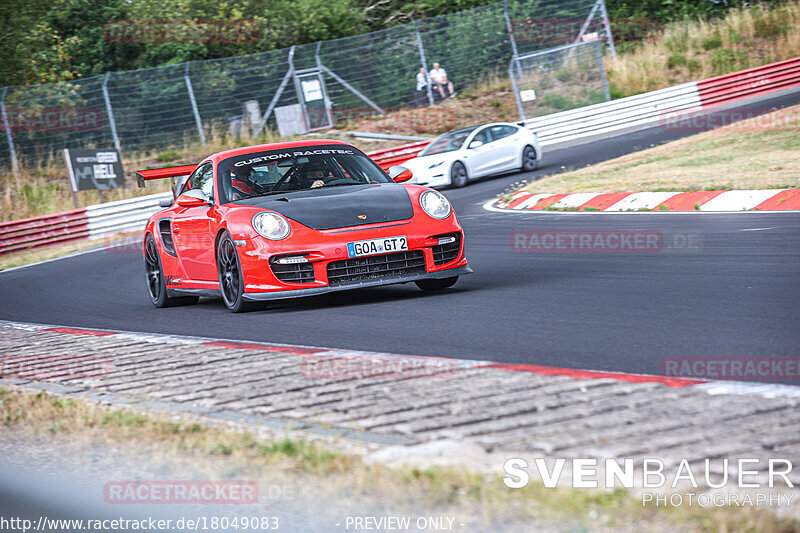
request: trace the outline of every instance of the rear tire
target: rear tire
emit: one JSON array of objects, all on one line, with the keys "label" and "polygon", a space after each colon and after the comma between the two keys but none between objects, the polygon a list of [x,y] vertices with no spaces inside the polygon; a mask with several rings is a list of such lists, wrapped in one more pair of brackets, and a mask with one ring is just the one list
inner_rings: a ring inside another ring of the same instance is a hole
[{"label": "rear tire", "polygon": [[249,310],[254,306],[244,299],[244,287],[243,276],[235,243],[230,235],[226,230],[218,244],[216,253],[220,288],[224,303],[230,311],[237,313]]},{"label": "rear tire", "polygon": [[465,167],[462,162],[456,161],[452,166],[450,172],[450,177],[452,186],[458,188],[465,186],[467,184],[468,178],[467,172]]},{"label": "rear tire", "polygon": [[196,304],[200,298],[195,296],[175,297],[172,298],[167,295],[166,283],[160,256],[156,242],[152,235],[148,233],[145,239],[145,269],[149,295],[154,307],[161,308],[183,305],[189,305]]},{"label": "rear tire", "polygon": [[533,147],[528,145],[523,149],[522,158],[522,163],[521,170],[525,172],[530,172],[535,170],[538,166],[537,154]]},{"label": "rear tire", "polygon": [[446,289],[453,286],[458,280],[459,276],[453,276],[453,277],[433,279],[425,279],[414,282],[420,289],[426,292]]}]

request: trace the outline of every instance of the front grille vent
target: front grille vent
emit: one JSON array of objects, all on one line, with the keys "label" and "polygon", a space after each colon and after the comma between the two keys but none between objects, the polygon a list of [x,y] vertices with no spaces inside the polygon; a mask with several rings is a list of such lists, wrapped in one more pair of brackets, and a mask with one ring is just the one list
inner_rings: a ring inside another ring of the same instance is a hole
[{"label": "front grille vent", "polygon": [[331,262],[327,268],[329,285],[333,286],[369,280],[403,275],[421,272],[425,272],[425,263],[423,251],[418,250],[388,254],[355,258]]},{"label": "front grille vent", "polygon": [[456,239],[454,241],[446,244],[437,245],[432,247],[433,256],[435,265],[442,265],[451,262],[457,258],[461,247],[461,235],[459,234],[440,235],[438,238],[447,238],[451,237]]},{"label": "front grille vent", "polygon": [[274,257],[270,259],[270,265],[273,273],[280,281],[290,283],[309,283],[315,281],[313,264],[309,262],[301,262],[284,264],[277,262],[280,257]]}]

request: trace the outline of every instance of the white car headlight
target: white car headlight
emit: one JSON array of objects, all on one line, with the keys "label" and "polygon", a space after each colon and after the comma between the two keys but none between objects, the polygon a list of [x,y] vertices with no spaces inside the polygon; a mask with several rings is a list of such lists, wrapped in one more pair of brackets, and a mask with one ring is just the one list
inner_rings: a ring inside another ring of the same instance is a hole
[{"label": "white car headlight", "polygon": [[446,160],[442,160],[440,161],[432,164],[427,168],[429,169],[433,169],[442,165],[445,161]]},{"label": "white car headlight", "polygon": [[286,238],[290,232],[290,226],[287,220],[282,216],[273,212],[262,212],[255,215],[252,220],[252,225],[256,232],[268,239],[273,240],[280,240]]},{"label": "white car headlight", "polygon": [[449,201],[439,192],[433,190],[423,191],[419,198],[420,205],[425,212],[430,216],[437,219],[445,219],[451,214],[452,210]]}]

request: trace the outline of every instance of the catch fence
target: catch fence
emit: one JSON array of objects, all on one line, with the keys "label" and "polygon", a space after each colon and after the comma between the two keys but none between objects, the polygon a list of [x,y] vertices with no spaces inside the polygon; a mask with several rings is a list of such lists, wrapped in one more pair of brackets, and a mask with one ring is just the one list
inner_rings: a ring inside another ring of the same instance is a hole
[{"label": "catch fence", "polygon": [[115,148],[125,151],[155,150],[209,139],[211,135],[257,136],[268,127],[286,135],[333,127],[367,114],[382,114],[398,108],[431,106],[439,97],[429,86],[417,91],[416,76],[421,66],[430,71],[434,62],[440,63],[459,91],[491,75],[505,75],[511,63],[523,66],[532,53],[586,40],[587,35],[614,49],[603,0],[507,0],[474,9],[422,20],[362,35],[301,45],[251,55],[185,63],[133,71],[111,72],[99,76],[54,84],[2,88],[0,99],[4,135],[0,147],[0,166],[16,168],[59,154],[64,148]]}]

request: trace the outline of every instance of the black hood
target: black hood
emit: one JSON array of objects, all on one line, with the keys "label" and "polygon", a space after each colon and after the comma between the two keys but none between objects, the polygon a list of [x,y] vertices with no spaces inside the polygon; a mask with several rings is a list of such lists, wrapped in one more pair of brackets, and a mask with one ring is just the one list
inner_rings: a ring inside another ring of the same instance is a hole
[{"label": "black hood", "polygon": [[281,194],[249,198],[236,201],[237,204],[249,205],[275,211],[310,228],[321,230],[410,219],[413,215],[413,208],[408,194],[403,186],[393,183],[381,184],[350,185],[291,192]]}]

